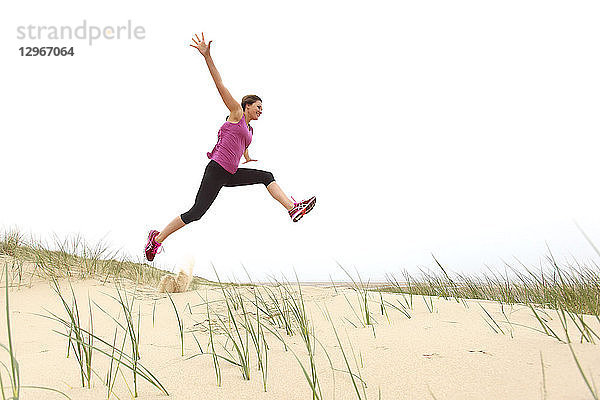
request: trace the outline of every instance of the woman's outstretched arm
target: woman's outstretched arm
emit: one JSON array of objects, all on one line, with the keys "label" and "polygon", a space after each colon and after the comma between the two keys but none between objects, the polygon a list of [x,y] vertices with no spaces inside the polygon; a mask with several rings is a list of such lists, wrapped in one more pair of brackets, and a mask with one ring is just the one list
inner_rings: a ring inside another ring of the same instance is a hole
[{"label": "woman's outstretched arm", "polygon": [[241,106],[233,97],[228,90],[223,84],[221,77],[214,63],[210,54],[210,45],[213,41],[209,41],[208,46],[205,42],[203,32],[201,41],[197,34],[195,39],[193,38],[194,45],[190,44],[190,46],[196,48],[204,57],[212,77],[216,85],[217,89],[225,104],[232,114],[231,117],[235,119],[241,118],[242,112]]}]

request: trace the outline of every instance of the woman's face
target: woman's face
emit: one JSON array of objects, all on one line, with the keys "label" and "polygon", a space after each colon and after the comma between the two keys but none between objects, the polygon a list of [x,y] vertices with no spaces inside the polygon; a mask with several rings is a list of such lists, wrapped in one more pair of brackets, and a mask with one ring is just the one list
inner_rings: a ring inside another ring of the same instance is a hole
[{"label": "woman's face", "polygon": [[254,120],[258,119],[258,118],[262,113],[262,103],[261,101],[257,101],[252,104],[246,106],[246,110],[248,114],[249,118],[249,119]]}]

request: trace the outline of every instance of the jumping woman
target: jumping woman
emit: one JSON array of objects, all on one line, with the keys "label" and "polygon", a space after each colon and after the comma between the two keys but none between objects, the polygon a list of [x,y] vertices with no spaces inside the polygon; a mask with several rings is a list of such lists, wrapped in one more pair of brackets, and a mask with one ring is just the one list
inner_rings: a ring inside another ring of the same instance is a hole
[{"label": "jumping woman", "polygon": [[145,254],[148,261],[153,261],[166,238],[186,225],[201,218],[212,204],[223,186],[230,187],[259,184],[264,184],[271,196],[287,209],[292,221],[297,222],[316,205],[316,196],[297,203],[288,198],[276,182],[271,172],[256,169],[238,168],[242,155],[246,158],[244,164],[255,160],[248,155],[248,147],[252,140],[253,130],[249,123],[253,120],[257,120],[262,112],[262,101],[257,95],[247,95],[242,98],[241,106],[233,97],[223,83],[210,55],[211,40],[206,44],[202,32],[202,40],[196,35],[191,46],[198,50],[204,57],[211,75],[222,99],[230,112],[229,116],[218,132],[218,140],[212,151],[206,154],[210,160],[205,169],[204,175],[193,206],[186,212],[176,217],[160,232],[156,230],[150,230],[145,250]]}]

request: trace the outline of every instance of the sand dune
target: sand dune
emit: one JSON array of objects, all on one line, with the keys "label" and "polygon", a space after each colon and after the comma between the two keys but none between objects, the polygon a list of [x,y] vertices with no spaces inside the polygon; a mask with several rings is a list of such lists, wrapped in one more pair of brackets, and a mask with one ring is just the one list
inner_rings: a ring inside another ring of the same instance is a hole
[{"label": "sand dune", "polygon": [[[349,302],[359,311],[357,294],[351,289],[303,285],[302,292],[308,317],[316,337],[326,349],[335,371],[318,343],[315,349],[315,363],[323,399],[354,399],[358,398],[331,324],[325,317],[325,309],[332,317],[352,371],[366,383],[366,389],[358,388],[362,398],[385,399],[591,399],[590,395],[568,346],[539,331],[540,326],[530,309],[524,306],[503,306],[511,326],[506,321],[498,302],[445,299],[413,296],[413,308],[407,311],[411,318],[389,305],[385,308],[389,318],[381,315],[379,294],[373,294],[369,302],[376,323],[371,327],[362,327]],[[226,318],[227,310],[220,287],[206,285],[197,290],[171,295],[184,325],[184,354],[182,358],[178,324],[171,300],[153,288],[125,281],[121,284],[135,300],[133,309],[136,320],[139,305],[140,317],[140,362],[169,390],[169,398],[147,382],[138,380],[139,399],[312,399],[312,391],[292,350],[307,369],[309,365],[306,347],[300,335],[288,336],[263,316],[262,323],[280,333],[290,350],[286,351],[282,342],[269,332],[264,335],[268,345],[267,392],[263,387],[262,372],[257,370],[256,352],[250,340],[250,380],[243,380],[240,368],[220,359],[222,385],[217,387],[212,355],[208,354],[209,333],[205,299],[209,302],[215,337],[216,352],[224,356],[226,340],[216,323],[216,315]],[[67,359],[67,339],[56,332],[68,333],[58,322],[38,315],[65,315],[64,307],[48,282],[37,278],[9,291],[13,343],[20,368],[21,384],[51,387],[62,391],[73,399],[107,399],[107,389],[103,382],[109,366],[108,358],[98,352],[94,353],[93,369],[97,372],[91,389],[81,387],[79,368],[72,351]],[[70,279],[79,304],[82,328],[89,327],[88,294],[92,304],[94,334],[112,342],[117,320],[124,320],[119,305],[114,298],[118,296],[114,281]],[[600,383],[600,352],[595,344],[578,343],[578,336],[573,335],[573,348],[588,377]],[[121,399],[131,398],[127,386],[133,383],[131,371],[125,370],[117,377],[114,392]],[[62,398],[58,394],[31,389],[22,389],[21,399]],[[382,298],[400,308],[401,295],[385,293]],[[481,306],[498,322],[504,333],[495,333],[486,320],[493,326]],[[548,323],[557,333],[562,331],[555,313],[547,311],[552,320]],[[67,279],[61,279],[60,285],[65,298],[71,300]],[[6,318],[0,322],[1,343],[6,343]],[[252,300],[255,288],[247,286],[238,290]],[[254,321],[256,309],[248,300],[246,310]],[[590,319],[586,322],[598,329],[598,321]],[[6,309],[3,294],[0,298],[0,309]],[[1,359],[5,364],[8,359],[4,353]]]}]

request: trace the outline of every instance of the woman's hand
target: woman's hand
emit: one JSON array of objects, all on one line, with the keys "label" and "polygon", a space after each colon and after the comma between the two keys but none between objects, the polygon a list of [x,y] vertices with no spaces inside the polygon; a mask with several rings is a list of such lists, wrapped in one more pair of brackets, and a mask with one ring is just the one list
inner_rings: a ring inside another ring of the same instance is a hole
[{"label": "woman's hand", "polygon": [[208,45],[205,43],[204,38],[203,31],[202,34],[202,40],[199,39],[197,34],[195,34],[196,39],[192,38],[192,39],[195,45],[190,44],[190,46],[196,48],[205,58],[210,57],[210,45],[212,41],[213,40],[209,41]]},{"label": "woman's hand", "polygon": [[252,161],[259,161],[250,157],[248,150],[248,148],[247,147],[243,154],[244,157],[246,161],[245,161],[241,164],[245,164]]}]

